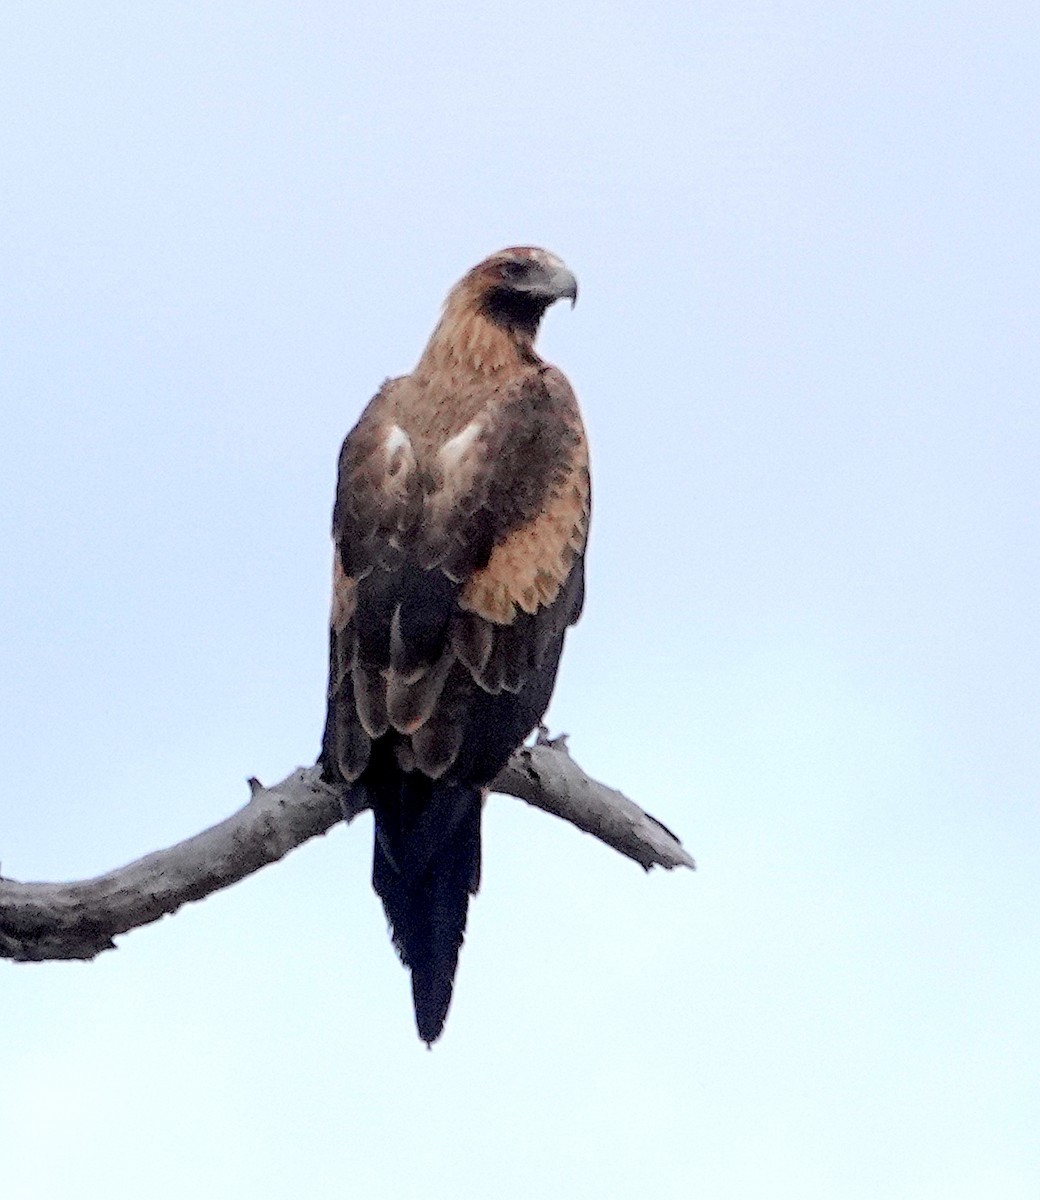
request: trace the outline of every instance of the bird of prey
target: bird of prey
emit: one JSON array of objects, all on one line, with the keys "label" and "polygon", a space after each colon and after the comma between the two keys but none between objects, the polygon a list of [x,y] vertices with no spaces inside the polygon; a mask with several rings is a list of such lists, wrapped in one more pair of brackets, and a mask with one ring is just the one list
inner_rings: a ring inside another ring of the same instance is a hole
[{"label": "bird of prey", "polygon": [[382,901],[395,947],[410,973],[418,1035],[429,1045],[442,1034],[472,893],[478,890],[481,866],[481,809],[486,788],[540,720],[550,701],[566,631],[581,615],[590,496],[587,442],[575,395],[565,376],[533,348],[541,317],[552,303],[577,297],[576,279],[559,258],[542,249],[516,246],[491,255],[467,273],[449,293],[440,320],[412,374],[385,381],[342,445],[333,520],[334,553],[327,717],[320,760],[325,778],[375,815],[372,885]]}]

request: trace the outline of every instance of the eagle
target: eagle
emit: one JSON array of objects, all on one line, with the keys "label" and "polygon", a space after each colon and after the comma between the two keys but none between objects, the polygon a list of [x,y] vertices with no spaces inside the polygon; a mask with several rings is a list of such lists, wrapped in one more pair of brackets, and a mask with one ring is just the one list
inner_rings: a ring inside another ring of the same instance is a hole
[{"label": "eagle", "polygon": [[481,810],[487,787],[541,719],[549,704],[567,629],[579,619],[584,598],[584,557],[590,513],[588,444],[575,394],[563,373],[536,353],[535,341],[542,315],[557,299],[577,300],[577,279],[558,257],[538,247],[513,247],[495,253],[470,270],[449,292],[439,321],[412,374],[385,381],[342,444],[333,517],[334,549],[327,714],[320,760],[323,776],[356,810],[363,805],[374,812],[373,888],[382,901],[394,946],[410,975],[418,1036],[430,1046],[444,1030],[471,896],[478,891],[481,869]]}]

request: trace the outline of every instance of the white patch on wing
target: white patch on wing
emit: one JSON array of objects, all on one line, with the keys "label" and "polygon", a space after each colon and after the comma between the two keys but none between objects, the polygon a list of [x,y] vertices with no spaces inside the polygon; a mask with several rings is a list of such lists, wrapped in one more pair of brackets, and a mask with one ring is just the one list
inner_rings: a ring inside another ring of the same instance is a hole
[{"label": "white patch on wing", "polygon": [[415,457],[411,442],[406,432],[398,424],[393,424],[388,432],[384,445],[388,472],[392,475],[403,469],[410,470],[415,466]]},{"label": "white patch on wing", "polygon": [[459,433],[447,441],[440,449],[438,456],[445,471],[451,471],[463,457],[482,431],[482,425],[474,420]]},{"label": "white patch on wing", "polygon": [[393,424],[390,429],[385,442],[385,451],[388,458],[392,458],[397,451],[406,447],[411,448],[410,440],[404,430],[398,424]]}]

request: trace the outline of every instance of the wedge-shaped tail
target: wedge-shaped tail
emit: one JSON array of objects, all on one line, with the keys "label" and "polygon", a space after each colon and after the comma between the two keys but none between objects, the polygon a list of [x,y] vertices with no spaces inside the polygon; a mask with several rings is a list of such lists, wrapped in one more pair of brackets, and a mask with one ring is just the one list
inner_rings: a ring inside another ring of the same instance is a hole
[{"label": "wedge-shaped tail", "polygon": [[466,925],[469,898],[479,887],[481,851],[481,790],[470,785],[444,784],[414,772],[397,776],[393,792],[373,796],[375,831],[372,883],[382,901],[394,943],[403,963],[411,971],[414,1008],[419,1036],[429,1045],[441,1035],[451,999],[455,974]]}]

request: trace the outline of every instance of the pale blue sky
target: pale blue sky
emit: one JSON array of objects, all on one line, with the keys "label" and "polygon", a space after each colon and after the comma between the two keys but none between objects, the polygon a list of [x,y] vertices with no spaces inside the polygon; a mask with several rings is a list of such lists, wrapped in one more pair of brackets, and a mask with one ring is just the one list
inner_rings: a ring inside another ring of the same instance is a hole
[{"label": "pale blue sky", "polygon": [[14,878],[70,878],[99,872],[210,825],[246,800],[245,776],[274,781],[316,754],[323,712],[330,513],[337,445],[383,377],[411,369],[451,282],[486,253],[520,241],[549,246],[581,279],[581,303],[549,314],[541,348],[576,384],[593,440],[595,503],[587,615],[570,639],[550,720],[589,771],[621,787],[680,833],[700,864],[697,874],[645,875],[598,844],[512,800],[493,799],[485,820],[485,868],[445,1037],[429,1055],[414,1036],[408,990],[368,884],[371,830],[364,819],[223,894],[131,936],[93,965],[0,966],[0,1150],[5,1195],[22,1200],[220,1197],[691,1197],[719,1200],[1034,1200],[1040,1193],[1040,836],[1037,417],[1040,250],[1040,9],[1025,3],[790,3],[461,5],[273,3],[42,4],[14,1],[0,11],[0,384],[5,452],[0,481],[0,864]]}]

